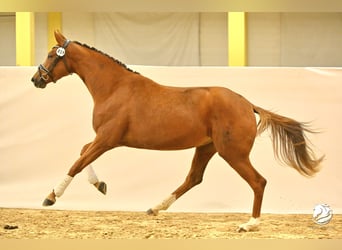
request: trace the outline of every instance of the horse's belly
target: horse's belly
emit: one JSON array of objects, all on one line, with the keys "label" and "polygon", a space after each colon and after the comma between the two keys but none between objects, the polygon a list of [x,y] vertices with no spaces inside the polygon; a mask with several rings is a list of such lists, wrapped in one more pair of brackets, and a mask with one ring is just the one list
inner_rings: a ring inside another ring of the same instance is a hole
[{"label": "horse's belly", "polygon": [[209,143],[212,141],[210,137],[208,137],[204,131],[199,129],[195,130],[183,130],[185,129],[176,130],[154,129],[155,130],[146,131],[143,133],[136,134],[132,133],[128,134],[123,142],[124,145],[130,147],[149,149],[158,150],[178,150],[201,146]]},{"label": "horse's belly", "polygon": [[207,139],[196,142],[190,142],[188,143],[184,142],[173,144],[175,143],[169,143],[169,141],[164,141],[166,142],[161,141],[157,142],[152,142],[152,143],[147,141],[145,142],[141,141],[137,142],[132,142],[124,143],[124,146],[135,148],[147,149],[154,150],[181,150],[196,147],[202,146],[210,143],[213,141],[209,138],[205,138]]}]

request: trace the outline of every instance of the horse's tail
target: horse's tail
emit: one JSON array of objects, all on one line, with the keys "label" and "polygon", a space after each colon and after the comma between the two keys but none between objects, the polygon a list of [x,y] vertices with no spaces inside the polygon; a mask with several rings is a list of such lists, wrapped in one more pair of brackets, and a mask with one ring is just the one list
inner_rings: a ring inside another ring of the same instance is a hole
[{"label": "horse's tail", "polygon": [[298,122],[289,118],[281,116],[256,106],[253,107],[255,113],[259,115],[260,119],[257,131],[259,135],[269,127],[271,128],[271,136],[273,145],[274,153],[277,159],[295,169],[301,174],[307,177],[312,176],[320,170],[319,164],[320,164],[324,157],[316,158],[312,149],[310,146],[310,142],[303,132],[315,133],[310,129],[308,128],[308,124]]}]

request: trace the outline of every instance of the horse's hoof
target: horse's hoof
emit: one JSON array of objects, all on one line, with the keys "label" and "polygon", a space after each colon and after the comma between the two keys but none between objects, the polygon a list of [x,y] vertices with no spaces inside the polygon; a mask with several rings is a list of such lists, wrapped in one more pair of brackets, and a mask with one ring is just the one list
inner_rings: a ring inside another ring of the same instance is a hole
[{"label": "horse's hoof", "polygon": [[56,202],[47,198],[43,201],[43,204],[41,205],[46,206],[51,206]]},{"label": "horse's hoof", "polygon": [[149,215],[153,215],[154,216],[158,215],[158,212],[155,211],[150,208],[151,209],[148,209],[146,213]]},{"label": "horse's hoof", "polygon": [[247,223],[241,224],[237,230],[239,233],[244,232],[257,231],[258,229],[258,227],[260,223],[260,219],[258,218],[254,218],[252,217]]},{"label": "horse's hoof", "polygon": [[248,232],[248,230],[244,229],[246,228],[240,227],[237,229],[237,232],[241,233]]},{"label": "horse's hoof", "polygon": [[107,186],[105,182],[98,182],[94,184],[95,186],[99,191],[105,195],[107,191]]},{"label": "horse's hoof", "polygon": [[43,202],[42,206],[43,205],[44,206],[52,206],[56,201],[56,196],[53,190],[46,198]]}]

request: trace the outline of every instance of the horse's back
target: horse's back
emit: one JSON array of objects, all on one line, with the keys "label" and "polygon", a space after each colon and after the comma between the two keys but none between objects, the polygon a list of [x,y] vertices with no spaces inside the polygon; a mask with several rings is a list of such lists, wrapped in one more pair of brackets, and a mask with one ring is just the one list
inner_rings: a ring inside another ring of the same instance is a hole
[{"label": "horse's back", "polygon": [[128,115],[129,125],[129,129],[124,137],[124,144],[134,147],[154,149],[162,149],[166,150],[173,149],[181,149],[194,147],[208,143],[212,140],[208,135],[208,127],[211,107],[210,100],[210,93],[208,88],[182,88],[157,85],[152,85],[147,88],[136,91],[137,95],[130,99]]}]

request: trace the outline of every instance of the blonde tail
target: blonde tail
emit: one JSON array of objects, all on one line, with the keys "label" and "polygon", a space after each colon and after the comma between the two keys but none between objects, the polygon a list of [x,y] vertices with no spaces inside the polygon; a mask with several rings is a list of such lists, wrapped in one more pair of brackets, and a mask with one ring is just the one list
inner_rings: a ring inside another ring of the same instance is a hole
[{"label": "blonde tail", "polygon": [[312,176],[320,170],[319,166],[324,157],[317,159],[313,151],[310,146],[310,142],[303,132],[314,133],[313,131],[308,128],[307,124],[298,122],[289,118],[281,116],[256,106],[254,106],[254,111],[261,117],[258,126],[258,134],[260,134],[270,127],[271,131],[273,147],[276,158],[287,165],[291,166],[301,174],[307,177]]}]

